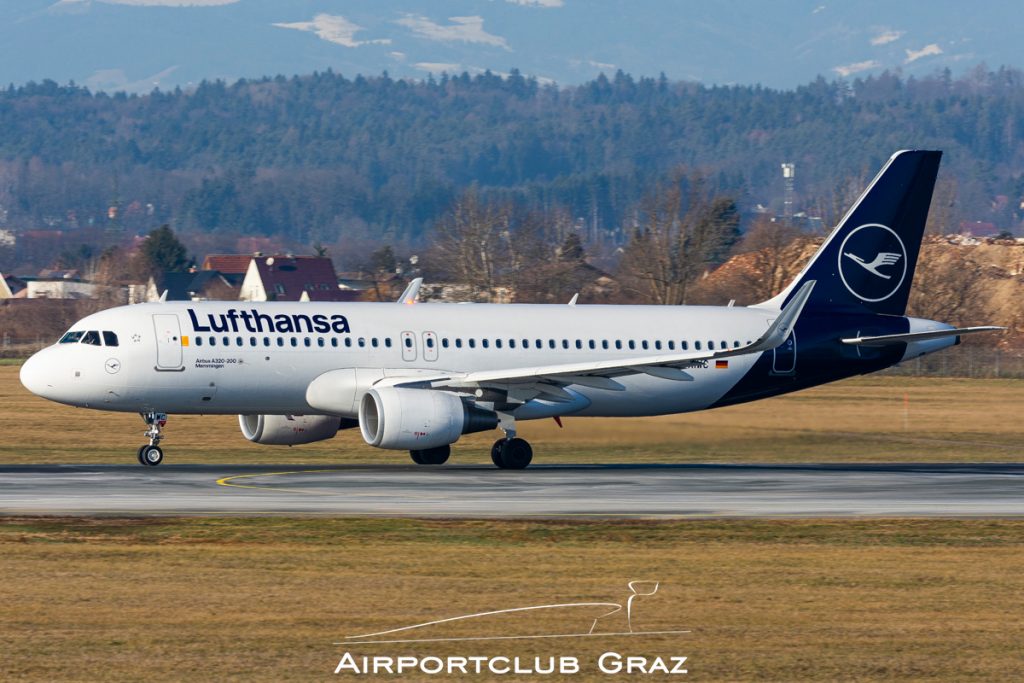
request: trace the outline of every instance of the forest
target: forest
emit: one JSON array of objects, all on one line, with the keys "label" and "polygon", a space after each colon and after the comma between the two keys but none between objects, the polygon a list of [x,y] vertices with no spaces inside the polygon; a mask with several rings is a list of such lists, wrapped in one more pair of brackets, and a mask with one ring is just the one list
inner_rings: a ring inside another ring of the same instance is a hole
[{"label": "forest", "polygon": [[182,234],[273,236],[308,246],[356,240],[411,245],[427,243],[440,219],[468,188],[485,198],[570,217],[589,243],[626,244],[652,187],[684,169],[702,173],[714,194],[733,197],[742,215],[781,212],[784,192],[780,163],[796,163],[794,208],[829,226],[893,151],[905,148],[939,148],[945,152],[936,198],[950,229],[963,221],[983,221],[1019,233],[1024,182],[1024,71],[979,67],[959,79],[944,71],[920,80],[893,73],[850,81],[821,79],[788,92],[753,86],[711,86],[615,73],[575,87],[545,86],[514,71],[510,76],[457,74],[419,81],[395,80],[386,75],[350,78],[330,71],[305,76],[204,83],[192,90],[157,91],[143,96],[101,93],[48,81],[0,90],[0,230],[100,230],[134,236],[166,223]]}]

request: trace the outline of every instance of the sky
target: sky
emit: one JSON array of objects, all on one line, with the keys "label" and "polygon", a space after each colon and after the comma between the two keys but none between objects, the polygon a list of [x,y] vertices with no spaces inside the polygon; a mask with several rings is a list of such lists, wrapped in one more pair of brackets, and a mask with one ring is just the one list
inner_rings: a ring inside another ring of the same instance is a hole
[{"label": "sky", "polygon": [[920,77],[949,67],[956,75],[979,65],[1024,67],[1024,52],[1019,45],[1020,5],[1012,2],[886,1],[777,0],[773,2],[739,0],[177,0],[4,0],[0,5],[0,84],[47,80],[82,84],[94,90],[141,92],[194,85],[204,80],[303,74],[330,68],[347,76],[389,73],[394,77],[419,78],[446,73],[519,70],[543,83],[576,84],[620,69],[630,74],[723,85],[740,84],[790,89],[818,77],[852,79],[893,71]]}]

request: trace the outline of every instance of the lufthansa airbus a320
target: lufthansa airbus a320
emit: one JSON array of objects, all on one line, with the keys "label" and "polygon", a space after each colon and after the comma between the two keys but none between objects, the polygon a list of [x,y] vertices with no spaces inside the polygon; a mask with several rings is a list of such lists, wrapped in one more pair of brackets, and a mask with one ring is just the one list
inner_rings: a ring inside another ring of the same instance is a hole
[{"label": "lufthansa airbus a320", "polygon": [[906,317],[906,307],[941,154],[935,151],[902,151],[893,155],[799,275],[775,298],[750,307],[557,305],[414,304],[414,291],[396,303],[165,302],[112,308],[79,320],[57,343],[33,355],[21,368],[20,380],[32,393],[70,406],[140,413],[148,426],[148,443],[137,449],[138,462],[152,467],[164,460],[160,442],[168,414],[238,414],[242,435],[258,444],[293,445],[333,438],[340,429],[358,427],[367,443],[378,448],[409,451],[416,464],[444,464],[460,435],[499,428],[504,432],[491,449],[492,461],[500,468],[524,468],[532,461],[532,447],[516,433],[520,421],[565,416],[611,417],[659,415],[701,410],[761,399],[881,369],[958,343],[962,335],[1001,327],[955,328],[942,322]]}]

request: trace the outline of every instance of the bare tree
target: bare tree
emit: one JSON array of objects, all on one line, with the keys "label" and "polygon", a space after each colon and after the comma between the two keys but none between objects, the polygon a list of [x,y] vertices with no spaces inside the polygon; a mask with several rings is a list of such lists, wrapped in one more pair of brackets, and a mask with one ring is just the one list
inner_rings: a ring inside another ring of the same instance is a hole
[{"label": "bare tree", "polygon": [[943,321],[956,325],[986,324],[988,317],[988,294],[989,284],[985,266],[970,247],[952,247],[931,239],[922,245],[908,304],[908,313],[914,316]]},{"label": "bare tree", "polygon": [[508,245],[510,235],[511,207],[507,204],[484,203],[475,189],[471,189],[456,200],[451,209],[438,224],[436,253],[454,279],[461,283],[473,284],[485,293],[489,301],[496,287],[501,283],[503,272],[510,265]]},{"label": "bare tree", "polygon": [[710,197],[704,177],[696,173],[686,176],[680,172],[669,186],[659,188],[646,199],[640,213],[641,220],[624,251],[620,266],[620,274],[627,287],[648,302],[673,305],[686,303],[691,286],[729,245],[735,238],[739,221],[734,202],[726,197]]}]

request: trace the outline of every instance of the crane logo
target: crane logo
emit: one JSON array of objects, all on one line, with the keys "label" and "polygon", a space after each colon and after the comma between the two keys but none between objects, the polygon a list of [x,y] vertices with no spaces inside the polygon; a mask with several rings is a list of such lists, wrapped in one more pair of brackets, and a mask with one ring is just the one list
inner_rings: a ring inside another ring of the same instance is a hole
[{"label": "crane logo", "polygon": [[907,258],[905,246],[897,233],[887,226],[875,223],[862,225],[852,230],[843,242],[839,250],[839,273],[843,283],[853,295],[865,302],[877,302],[886,300],[899,290],[905,278],[907,269]]}]

